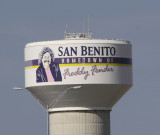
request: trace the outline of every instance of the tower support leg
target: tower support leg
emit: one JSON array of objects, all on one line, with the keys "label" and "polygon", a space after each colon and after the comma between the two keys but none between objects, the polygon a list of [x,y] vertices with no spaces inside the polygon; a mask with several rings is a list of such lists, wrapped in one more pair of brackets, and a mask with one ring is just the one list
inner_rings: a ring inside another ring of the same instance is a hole
[{"label": "tower support leg", "polygon": [[79,111],[70,111],[54,112],[50,112],[49,116],[50,122],[49,120],[50,131],[50,135],[94,135],[110,135],[110,111],[104,110],[81,110],[83,111],[77,110]]}]

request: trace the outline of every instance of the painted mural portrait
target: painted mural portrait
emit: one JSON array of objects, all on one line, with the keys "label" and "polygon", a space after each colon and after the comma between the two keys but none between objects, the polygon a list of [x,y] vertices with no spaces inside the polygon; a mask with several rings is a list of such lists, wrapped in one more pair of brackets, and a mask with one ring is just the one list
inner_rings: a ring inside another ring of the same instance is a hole
[{"label": "painted mural portrait", "polygon": [[38,60],[39,66],[36,71],[36,82],[51,82],[62,81],[61,70],[60,72],[59,64],[55,62],[54,61],[55,58],[54,55],[53,51],[48,47],[45,47],[45,49],[44,47],[39,55],[39,59]]}]

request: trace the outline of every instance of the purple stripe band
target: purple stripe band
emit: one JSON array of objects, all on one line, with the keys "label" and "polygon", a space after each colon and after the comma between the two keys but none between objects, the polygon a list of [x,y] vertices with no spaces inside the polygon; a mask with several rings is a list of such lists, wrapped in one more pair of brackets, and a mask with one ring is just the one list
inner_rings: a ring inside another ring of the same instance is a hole
[{"label": "purple stripe band", "polygon": [[[56,63],[63,64],[79,63],[111,63],[126,64],[130,64],[131,66],[132,62],[132,59],[130,58],[126,58],[110,57],[70,57],[66,58],[55,58],[55,60],[54,60]],[[38,63],[38,59],[34,59],[36,60],[31,60],[25,61],[25,67],[40,65]]]}]

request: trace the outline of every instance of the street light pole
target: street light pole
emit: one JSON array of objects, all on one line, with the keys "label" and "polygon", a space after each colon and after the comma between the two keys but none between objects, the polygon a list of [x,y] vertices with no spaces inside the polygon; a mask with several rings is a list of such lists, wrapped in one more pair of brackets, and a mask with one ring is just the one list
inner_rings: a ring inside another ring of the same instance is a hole
[{"label": "street light pole", "polygon": [[50,135],[49,122],[49,108],[47,104],[47,135]]},{"label": "street light pole", "polygon": [[[50,129],[49,129],[49,108],[53,104],[53,107],[52,108],[54,108],[56,104],[60,101],[60,99],[67,93],[68,90],[70,90],[70,89],[78,89],[78,88],[81,88],[82,86],[74,86],[74,87],[70,87],[63,91],[53,102],[50,104],[49,105],[48,104],[46,108],[47,108],[47,129],[49,130],[47,131],[47,135],[50,135]],[[55,103],[54,102],[55,102]],[[53,103],[54,103],[54,104]]]},{"label": "street light pole", "polygon": [[[73,89],[78,89],[82,87],[83,86],[73,86],[75,87],[70,87],[63,91],[51,104],[47,105],[46,105],[34,95],[30,92],[31,95],[35,98],[36,98],[36,100],[44,106],[47,110],[47,135],[50,135],[49,120],[49,108],[53,103],[53,107],[52,108],[56,107],[55,106],[60,100],[67,92],[68,90]],[[13,89],[16,90],[24,90],[25,88],[14,87]]]}]

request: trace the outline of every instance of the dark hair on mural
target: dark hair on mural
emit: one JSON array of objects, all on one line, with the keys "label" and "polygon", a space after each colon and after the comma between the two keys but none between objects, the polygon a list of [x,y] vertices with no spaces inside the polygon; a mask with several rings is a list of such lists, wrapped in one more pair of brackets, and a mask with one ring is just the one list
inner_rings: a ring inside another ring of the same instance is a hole
[{"label": "dark hair on mural", "polygon": [[47,52],[51,55],[51,62],[53,62],[55,58],[54,59],[54,54],[52,50],[48,47],[44,47],[40,53],[39,55],[38,64],[41,64],[42,62],[43,55]]}]

